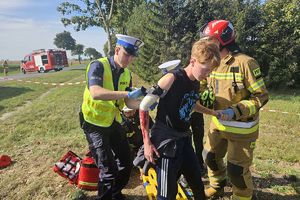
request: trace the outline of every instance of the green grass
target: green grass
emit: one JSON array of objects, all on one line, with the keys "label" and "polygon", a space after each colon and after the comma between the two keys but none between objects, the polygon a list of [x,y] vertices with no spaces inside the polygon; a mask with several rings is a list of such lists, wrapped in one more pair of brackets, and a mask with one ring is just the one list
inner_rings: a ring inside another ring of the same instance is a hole
[{"label": "green grass", "polygon": [[[1,147],[0,154],[9,154],[16,163],[5,170],[10,176],[5,176],[1,174],[1,195],[8,199],[13,198],[16,193],[24,199],[64,199],[72,194],[72,187],[66,187],[58,188],[57,184],[67,185],[61,178],[52,172],[52,166],[61,156],[69,150],[73,150],[82,154],[87,148],[84,136],[78,125],[78,120],[77,113],[82,97],[84,85],[75,85],[77,86],[55,87],[50,92],[43,96],[39,95],[32,99],[32,103],[26,109],[4,121],[0,126],[0,140]],[[24,168],[30,172],[29,176],[24,183]],[[11,173],[11,170],[16,170],[16,173]],[[70,80],[70,75],[66,80]]]},{"label": "green grass", "polygon": [[293,194],[295,192],[293,186],[290,185],[282,186],[275,185],[270,188],[275,191],[275,192],[289,194]]},{"label": "green grass", "polygon": [[[11,156],[14,164],[0,171],[0,199],[55,199],[78,199],[93,195],[93,192],[83,192],[74,187],[52,171],[53,164],[70,149],[83,157],[88,148],[83,131],[79,128],[78,115],[78,110],[81,104],[84,84],[68,86],[50,86],[14,81],[0,82],[0,116],[11,111],[17,111],[4,120],[0,120],[0,155],[7,154]],[[292,114],[287,115],[263,111],[261,115],[260,136],[257,142],[253,169],[260,177],[272,180],[272,176],[295,175],[299,178],[300,174],[299,164],[300,158],[299,153],[300,135],[299,116]],[[265,108],[300,113],[300,98],[298,94],[279,94],[271,93],[271,99]],[[58,73],[48,74],[44,76],[27,79],[33,81],[62,83],[67,82],[75,82],[84,80],[84,70],[72,70]],[[281,195],[297,195],[295,188],[299,187],[299,182],[283,185],[275,182],[268,186],[268,190]],[[141,85],[150,86],[133,75],[135,85]],[[209,123],[209,117],[205,117],[207,130]]]},{"label": "green grass", "polygon": [[287,94],[276,94],[271,93],[270,98],[270,102],[263,109],[272,109],[282,111],[291,112],[288,114],[283,114],[278,112],[274,113],[270,112],[261,112],[260,136],[257,142],[257,147],[255,151],[255,158],[254,162],[257,169],[261,169],[268,168],[268,170],[280,173],[296,174],[299,178],[300,174],[299,166],[300,156],[299,154],[300,150],[300,125],[299,127],[300,116],[295,114],[300,114],[300,96],[293,93],[291,95]]},{"label": "green grass", "polygon": [[[72,70],[70,71],[63,71],[59,73],[48,74],[42,77],[28,78],[22,79],[22,82],[16,81],[8,81],[0,84],[0,91],[1,89],[0,98],[0,115],[14,110],[18,107],[23,105],[37,98],[46,92],[56,87],[63,87],[72,88],[72,86],[55,86],[32,83],[37,81],[43,83],[56,83],[75,82],[84,80],[84,71],[80,70]],[[26,80],[32,81],[31,83],[27,83]],[[80,84],[83,85],[85,84]]]}]

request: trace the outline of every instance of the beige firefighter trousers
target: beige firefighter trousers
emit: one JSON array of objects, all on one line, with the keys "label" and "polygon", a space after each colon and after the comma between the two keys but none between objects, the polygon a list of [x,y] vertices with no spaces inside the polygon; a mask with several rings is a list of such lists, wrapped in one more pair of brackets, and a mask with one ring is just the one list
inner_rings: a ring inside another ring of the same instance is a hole
[{"label": "beige firefighter trousers", "polygon": [[[236,137],[231,134],[235,133],[222,132],[217,130],[212,132],[211,129],[208,134],[204,149],[204,159],[208,167],[208,174],[210,182],[210,186],[216,188],[224,187],[224,182],[226,182],[226,173],[229,178],[229,180],[232,184],[233,194],[242,197],[251,197],[253,192],[253,186],[250,168],[253,158],[253,153],[255,146],[255,142],[258,135],[258,131],[244,137],[240,136]],[[227,152],[227,169],[225,166],[224,159]]]}]

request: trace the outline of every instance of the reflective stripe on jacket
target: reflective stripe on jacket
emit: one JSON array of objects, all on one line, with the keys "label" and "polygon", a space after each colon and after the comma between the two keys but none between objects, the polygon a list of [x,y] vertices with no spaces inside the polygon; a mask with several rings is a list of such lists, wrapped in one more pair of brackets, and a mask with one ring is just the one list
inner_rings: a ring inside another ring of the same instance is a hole
[{"label": "reflective stripe on jacket", "polygon": [[254,121],[248,122],[229,121],[218,120],[216,117],[212,117],[212,122],[214,123],[218,130],[237,134],[241,134],[241,135],[245,134],[249,134],[253,133],[257,131],[259,127],[259,121],[258,119]]},{"label": "reflective stripe on jacket", "polygon": [[[120,109],[124,108],[124,99],[116,100],[94,100],[91,95],[88,86],[86,86],[84,93],[83,99],[82,110],[85,121],[86,121],[97,126],[105,127],[109,127],[113,123],[114,119],[121,124],[122,119],[120,113]],[[101,58],[97,60],[102,63],[104,67],[103,80],[103,88],[114,91],[113,79],[112,74],[111,67],[109,63],[108,58]],[[128,86],[129,88],[131,76],[129,70],[125,68],[123,73],[120,75],[118,83],[118,91],[124,91]],[[86,71],[86,79],[88,78],[87,76],[89,68],[90,68],[90,64],[89,64]],[[88,79],[87,82],[88,84]]]}]

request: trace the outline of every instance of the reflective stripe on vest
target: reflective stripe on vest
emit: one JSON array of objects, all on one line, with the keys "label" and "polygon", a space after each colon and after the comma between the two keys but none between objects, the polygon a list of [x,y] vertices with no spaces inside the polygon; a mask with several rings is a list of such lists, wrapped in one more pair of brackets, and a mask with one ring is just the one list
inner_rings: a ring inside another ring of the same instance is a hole
[{"label": "reflective stripe on vest", "polygon": [[[109,127],[113,123],[114,119],[121,124],[122,119],[120,113],[120,109],[124,108],[124,99],[107,101],[101,100],[95,100],[91,97],[90,92],[87,85],[84,92],[84,98],[82,106],[82,110],[84,117],[85,121],[98,126],[105,127]],[[109,63],[108,58],[101,58],[97,60],[102,63],[104,68],[103,79],[103,88],[114,91],[113,79],[112,76],[111,67]],[[120,75],[118,85],[118,91],[125,91],[126,88],[129,87],[131,77],[129,70],[125,68],[123,73]],[[86,71],[86,80],[87,78],[88,71],[91,65],[89,64]],[[116,103],[118,106],[117,108]],[[88,80],[87,83],[88,85]]]},{"label": "reflective stripe on vest", "polygon": [[99,184],[98,183],[94,183],[90,182],[79,181],[78,185],[79,183],[79,185],[88,186],[95,187]]},{"label": "reflective stripe on vest", "polygon": [[251,122],[245,122],[231,121],[227,121],[219,120],[215,117],[212,117],[212,120],[215,125],[216,125],[217,129],[221,131],[234,133],[237,134],[249,134],[254,132],[258,130],[259,124],[259,119],[256,120]]}]

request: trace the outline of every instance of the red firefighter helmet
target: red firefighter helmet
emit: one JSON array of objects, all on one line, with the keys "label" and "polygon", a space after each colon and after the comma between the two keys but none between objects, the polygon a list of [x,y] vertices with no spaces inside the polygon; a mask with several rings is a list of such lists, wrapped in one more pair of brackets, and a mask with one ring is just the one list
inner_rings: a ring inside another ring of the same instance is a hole
[{"label": "red firefighter helmet", "polygon": [[210,22],[201,27],[200,32],[200,36],[202,37],[209,36],[216,37],[222,46],[228,45],[229,44],[235,40],[235,31],[233,26],[229,21],[225,20],[214,20]]}]

